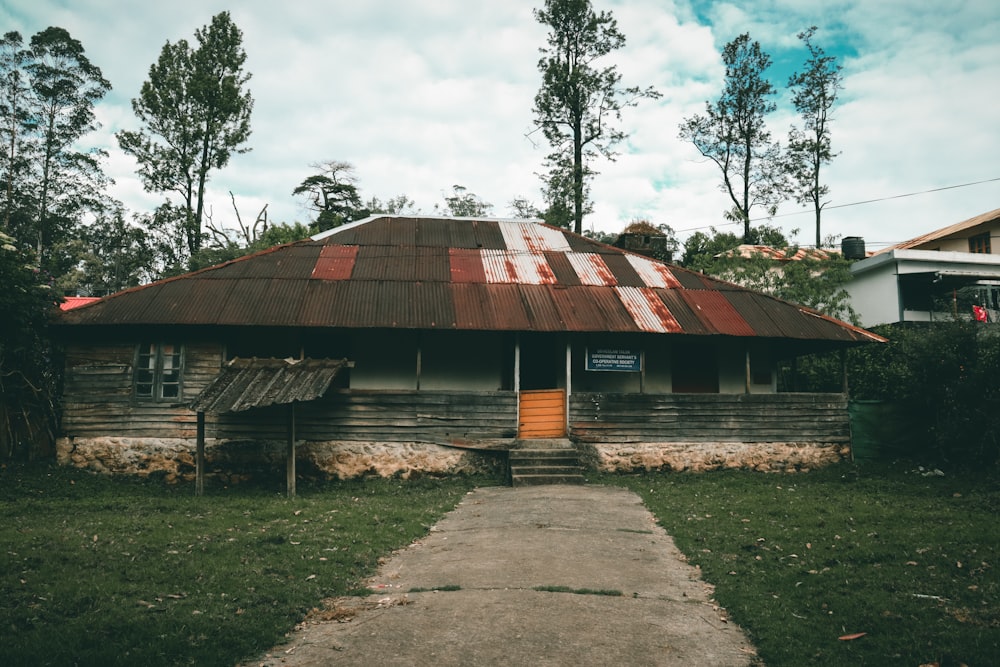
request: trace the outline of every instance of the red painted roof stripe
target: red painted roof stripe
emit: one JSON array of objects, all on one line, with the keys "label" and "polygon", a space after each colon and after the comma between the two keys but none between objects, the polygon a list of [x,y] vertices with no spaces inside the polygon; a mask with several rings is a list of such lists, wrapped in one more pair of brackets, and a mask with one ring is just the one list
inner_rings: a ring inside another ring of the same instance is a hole
[{"label": "red painted roof stripe", "polygon": [[311,279],[334,280],[346,280],[350,279],[356,260],[359,246],[327,245],[322,247],[321,251],[311,275]]}]

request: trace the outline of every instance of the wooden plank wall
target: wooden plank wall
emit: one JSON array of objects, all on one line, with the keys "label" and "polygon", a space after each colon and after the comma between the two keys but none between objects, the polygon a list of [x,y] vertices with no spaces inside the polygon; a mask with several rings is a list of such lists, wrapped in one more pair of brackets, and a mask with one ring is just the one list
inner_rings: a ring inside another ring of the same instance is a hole
[{"label": "wooden plank wall", "polygon": [[570,402],[570,436],[583,442],[785,442],[850,443],[850,430],[846,394],[633,394],[573,393]]},{"label": "wooden plank wall", "polygon": [[[446,443],[480,439],[514,438],[516,432],[516,395],[509,391],[480,392],[393,390],[336,390],[313,402],[301,404],[297,409],[297,430],[302,440],[317,441],[345,440],[352,441],[408,442],[423,441]],[[223,415],[217,419],[215,428],[209,424],[208,437],[239,438],[285,438],[287,406],[275,406],[254,411]]]},{"label": "wooden plank wall", "polygon": [[92,437],[101,436],[134,437],[195,438],[196,414],[187,409],[187,405],[218,374],[222,361],[222,346],[214,343],[189,343],[185,345],[181,401],[138,401],[133,398],[133,369],[135,345],[123,344],[86,344],[72,345],[67,349],[62,420],[63,435]]},{"label": "wooden plank wall", "polygon": [[[298,434],[304,441],[349,440],[400,442],[513,438],[516,434],[516,396],[513,392],[401,391],[333,391],[319,400],[298,406],[297,414]],[[98,437],[194,438],[196,434],[196,414],[188,409],[189,402],[219,373],[223,349],[217,344],[186,344],[181,402],[135,401],[132,390],[133,345],[116,345],[74,345],[67,352],[62,431],[65,436]],[[209,438],[284,439],[287,433],[287,407],[276,407],[206,418],[206,433]]]}]

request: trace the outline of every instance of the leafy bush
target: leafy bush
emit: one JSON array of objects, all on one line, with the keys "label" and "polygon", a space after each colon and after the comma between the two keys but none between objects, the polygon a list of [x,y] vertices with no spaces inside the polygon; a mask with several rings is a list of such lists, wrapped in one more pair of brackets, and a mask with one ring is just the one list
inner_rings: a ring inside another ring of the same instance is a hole
[{"label": "leafy bush", "polygon": [[[974,322],[953,321],[929,323],[907,323],[872,327],[873,331],[889,339],[886,345],[866,345],[849,351],[847,360],[851,398],[897,402],[901,408],[900,415],[906,422],[898,427],[924,434],[921,439],[912,443],[912,454],[946,463],[971,465],[994,464],[1000,459],[1000,332],[994,327]],[[786,368],[781,377],[785,389],[795,385],[798,390],[829,390],[829,378],[838,378],[839,359],[834,355],[819,355],[799,360],[794,371]]]},{"label": "leafy bush", "polygon": [[30,251],[19,247],[15,239],[0,231],[0,320],[3,324],[0,339],[0,461],[15,458],[29,458],[51,451],[55,430],[55,397],[57,393],[57,376],[54,369],[52,348],[47,338],[47,322],[53,311],[56,298],[46,275],[33,266],[34,260]]}]

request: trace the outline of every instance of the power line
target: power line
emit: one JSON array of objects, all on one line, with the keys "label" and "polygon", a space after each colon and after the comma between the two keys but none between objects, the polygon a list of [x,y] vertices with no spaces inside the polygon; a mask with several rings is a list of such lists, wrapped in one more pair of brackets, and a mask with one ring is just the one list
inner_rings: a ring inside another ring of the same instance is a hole
[{"label": "power line", "polygon": [[[909,193],[878,198],[874,199],[824,207],[823,211],[885,201],[909,197],[982,184],[991,182],[1000,181],[1000,177],[961,184],[942,187]],[[782,217],[812,213],[814,211],[807,210],[771,216],[773,218]],[[757,218],[750,222],[770,219],[772,218]]]},{"label": "power line", "polygon": [[[909,193],[902,194],[824,207],[823,211],[892,200],[971,186],[993,182],[1000,181],[1000,177],[987,179],[973,182],[947,186]],[[776,218],[786,217],[809,214],[813,213],[812,209],[764,217],[751,219],[750,222],[757,222],[769,220]],[[740,221],[733,221],[676,230],[678,233],[740,224]]]}]

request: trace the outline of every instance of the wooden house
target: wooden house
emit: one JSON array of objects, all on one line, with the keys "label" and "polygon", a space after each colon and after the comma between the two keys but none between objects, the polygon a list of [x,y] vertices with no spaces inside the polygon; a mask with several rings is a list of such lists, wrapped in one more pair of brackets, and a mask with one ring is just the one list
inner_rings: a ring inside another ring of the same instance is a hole
[{"label": "wooden house", "polygon": [[124,291],[62,313],[57,327],[67,347],[60,461],[101,470],[193,476],[199,442],[204,443],[207,468],[225,475],[251,462],[281,462],[290,441],[292,456],[334,477],[461,471],[499,460],[526,440],[561,439],[572,444],[585,462],[603,469],[810,466],[843,457],[851,443],[845,394],[778,394],[775,367],[781,358],[882,340],[863,330],[780,300],[533,221],[516,220],[378,216],[213,267]]}]

